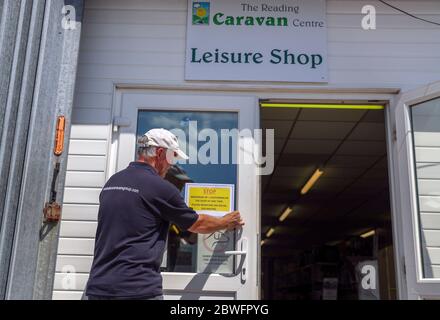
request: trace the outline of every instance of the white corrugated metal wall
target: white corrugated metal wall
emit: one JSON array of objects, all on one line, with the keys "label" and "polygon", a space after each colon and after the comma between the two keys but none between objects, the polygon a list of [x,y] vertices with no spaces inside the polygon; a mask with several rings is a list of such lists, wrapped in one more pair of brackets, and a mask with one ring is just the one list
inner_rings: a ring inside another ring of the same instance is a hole
[{"label": "white corrugated metal wall", "polygon": [[[98,196],[106,178],[107,151],[111,135],[111,113],[114,84],[118,82],[128,83],[183,84],[187,0],[163,0],[159,1],[133,0],[87,0],[86,5],[76,95],[70,144],[68,167],[64,199],[63,220],[61,226],[53,299],[79,299],[87,279],[92,257],[98,205]],[[373,1],[343,0],[329,0],[327,4],[328,20],[329,87],[369,88],[392,87],[407,89],[438,80],[440,73],[440,43],[439,28],[413,19]],[[436,0],[422,1],[399,0],[390,3],[427,19],[440,21],[440,2]],[[360,26],[362,17],[361,7],[373,3],[377,9],[377,30],[363,31]],[[74,266],[78,274],[74,285],[65,278],[69,265]]]}]

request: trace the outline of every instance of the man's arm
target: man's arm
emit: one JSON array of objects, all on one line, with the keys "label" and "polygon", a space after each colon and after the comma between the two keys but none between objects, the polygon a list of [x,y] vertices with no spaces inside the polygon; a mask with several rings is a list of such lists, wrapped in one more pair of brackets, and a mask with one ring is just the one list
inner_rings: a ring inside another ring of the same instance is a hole
[{"label": "man's arm", "polygon": [[244,225],[244,223],[238,211],[234,211],[222,217],[216,217],[204,214],[199,214],[198,218],[194,224],[187,230],[194,233],[208,234],[224,229],[231,230]]}]

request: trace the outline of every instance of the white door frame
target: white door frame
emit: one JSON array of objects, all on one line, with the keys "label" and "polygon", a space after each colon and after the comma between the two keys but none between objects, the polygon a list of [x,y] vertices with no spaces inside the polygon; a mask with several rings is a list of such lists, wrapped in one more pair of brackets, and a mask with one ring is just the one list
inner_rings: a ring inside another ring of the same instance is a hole
[{"label": "white door frame", "polygon": [[394,255],[395,275],[397,290],[397,299],[407,299],[407,289],[404,267],[403,228],[402,225],[402,217],[400,213],[401,201],[401,197],[398,186],[399,181],[398,178],[397,157],[395,139],[395,125],[393,107],[394,103],[394,99],[392,99],[385,108],[385,120],[386,136],[387,154],[390,196],[390,206],[392,218],[392,228]]},{"label": "white door frame", "polygon": [[440,97],[440,82],[436,82],[404,93],[397,97],[394,108],[395,128],[395,147],[393,151],[393,155],[397,164],[396,185],[398,190],[402,228],[404,255],[401,259],[404,264],[407,290],[407,299],[440,298],[440,279],[428,279],[423,277],[423,268],[422,263],[419,222],[418,221],[418,214],[416,179],[414,167],[415,161],[412,134],[412,127],[410,115],[410,106],[436,98]]},{"label": "white door frame", "polygon": [[[239,129],[248,128],[253,129],[258,128],[259,123],[258,102],[254,96],[239,96],[217,93],[189,91],[138,90],[116,90],[113,111],[113,119],[117,119],[120,126],[113,126],[107,174],[108,178],[132,160],[135,153],[135,140],[132,133],[136,133],[137,117],[139,110],[162,110],[209,111],[238,112]],[[237,179],[237,205],[242,214],[246,224],[236,247],[240,251],[244,239],[248,240],[247,256],[237,256],[234,269],[244,259],[244,264],[247,268],[245,281],[240,273],[232,277],[227,277],[217,274],[206,275],[194,273],[162,272],[164,291],[173,296],[185,292],[185,298],[197,298],[200,294],[199,290],[209,293],[215,292],[217,297],[223,294],[227,297],[235,293],[237,299],[260,299],[259,279],[260,241],[259,187],[258,178],[255,165],[239,165]],[[123,154],[117,153],[121,143],[126,148]],[[191,99],[190,103],[185,103],[185,98]]]}]

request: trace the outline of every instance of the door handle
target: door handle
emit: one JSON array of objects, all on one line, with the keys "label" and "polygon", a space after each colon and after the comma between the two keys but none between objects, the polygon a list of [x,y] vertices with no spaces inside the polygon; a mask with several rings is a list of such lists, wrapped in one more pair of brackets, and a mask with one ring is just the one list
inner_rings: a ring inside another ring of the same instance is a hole
[{"label": "door handle", "polygon": [[240,256],[238,255],[243,256],[242,259],[244,259],[241,270],[241,279],[244,283],[247,279],[248,267],[248,260],[249,260],[247,256],[248,252],[248,241],[246,237],[241,238],[240,246],[240,250],[232,251],[225,251],[224,254],[227,255]]},{"label": "door handle", "polygon": [[225,251],[225,255],[245,255],[248,253],[245,251]]}]

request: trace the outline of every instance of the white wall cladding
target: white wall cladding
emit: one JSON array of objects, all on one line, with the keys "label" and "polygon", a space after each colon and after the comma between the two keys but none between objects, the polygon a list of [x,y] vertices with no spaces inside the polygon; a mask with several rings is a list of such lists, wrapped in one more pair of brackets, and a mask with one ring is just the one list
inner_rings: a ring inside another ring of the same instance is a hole
[{"label": "white wall cladding", "polygon": [[[187,0],[86,0],[86,6],[82,37],[72,131],[69,153],[67,180],[65,192],[63,218],[58,252],[57,271],[53,299],[80,299],[91,261],[99,192],[105,180],[108,144],[111,134],[111,113],[114,83],[121,82],[183,84],[187,4]],[[361,29],[361,8],[372,1],[345,0],[329,0],[327,4],[328,22],[329,86],[348,87],[395,87],[407,89],[438,80],[440,76],[440,31],[438,27],[424,23],[403,15],[375,1],[377,12],[377,30],[365,31]],[[440,0],[419,1],[401,0],[389,2],[423,18],[440,21]],[[72,265],[80,275],[74,285],[66,285],[68,274],[62,272],[64,266]]]}]

